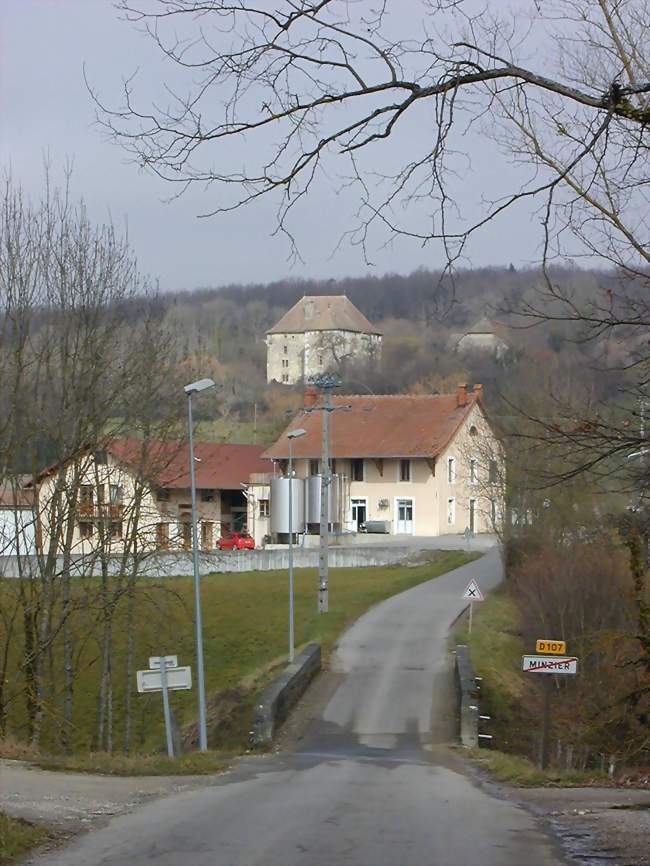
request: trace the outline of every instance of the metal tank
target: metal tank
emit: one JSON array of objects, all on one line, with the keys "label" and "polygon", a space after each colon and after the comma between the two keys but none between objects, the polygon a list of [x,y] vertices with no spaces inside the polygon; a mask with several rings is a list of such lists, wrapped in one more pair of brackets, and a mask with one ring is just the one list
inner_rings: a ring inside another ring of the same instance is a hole
[{"label": "metal tank", "polygon": [[[322,475],[309,476],[306,480],[306,523],[312,525],[320,525],[320,504]],[[341,524],[341,510],[343,483],[343,477],[339,475],[332,475],[329,490],[328,524]]]},{"label": "metal tank", "polygon": [[296,478],[275,477],[271,479],[270,490],[270,533],[275,534],[289,534],[289,485],[292,484],[292,533],[302,533],[305,529],[305,489],[303,480]]}]

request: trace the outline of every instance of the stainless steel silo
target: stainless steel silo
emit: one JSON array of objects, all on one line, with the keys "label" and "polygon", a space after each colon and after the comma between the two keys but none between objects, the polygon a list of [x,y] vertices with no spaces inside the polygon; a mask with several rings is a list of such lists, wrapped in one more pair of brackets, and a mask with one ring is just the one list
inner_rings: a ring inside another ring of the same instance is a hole
[{"label": "stainless steel silo", "polygon": [[305,488],[303,479],[293,478],[277,477],[271,479],[270,492],[270,530],[272,534],[289,534],[289,485],[292,484],[292,533],[302,533],[305,529]]},{"label": "stainless steel silo", "polygon": [[[306,522],[310,525],[320,525],[320,503],[322,478],[321,474],[310,476],[306,479]],[[332,475],[329,490],[328,513],[328,523],[338,525],[341,521],[342,477],[338,475]]]}]

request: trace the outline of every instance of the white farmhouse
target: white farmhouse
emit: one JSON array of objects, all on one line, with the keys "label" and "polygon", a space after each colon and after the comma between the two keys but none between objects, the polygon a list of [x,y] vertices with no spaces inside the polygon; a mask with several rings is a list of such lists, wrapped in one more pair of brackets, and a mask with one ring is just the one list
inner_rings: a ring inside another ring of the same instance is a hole
[{"label": "white farmhouse", "polygon": [[345,295],[331,296],[304,296],[267,332],[267,381],[290,385],[307,379],[312,375],[337,369],[343,362],[351,358],[371,360],[380,356],[382,335]]}]

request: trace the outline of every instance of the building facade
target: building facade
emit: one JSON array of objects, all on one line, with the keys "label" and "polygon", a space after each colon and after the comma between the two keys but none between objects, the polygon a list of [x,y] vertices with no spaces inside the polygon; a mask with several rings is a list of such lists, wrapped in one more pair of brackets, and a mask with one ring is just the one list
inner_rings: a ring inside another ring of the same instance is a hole
[{"label": "building facade", "polygon": [[371,324],[346,296],[304,296],[267,333],[267,381],[290,385],[308,380],[310,376],[336,369],[351,358],[372,360],[380,357],[382,336],[380,331]]},{"label": "building facade", "polygon": [[[337,487],[342,498],[342,524],[334,529],[343,532],[361,532],[369,522],[392,534],[430,536],[465,532],[492,532],[502,523],[505,474],[502,448],[492,430],[482,405],[482,387],[477,384],[471,392],[463,385],[452,395],[338,396],[333,398],[333,405],[350,406],[349,411],[331,413],[331,471],[342,478]],[[286,430],[305,428],[306,435],[294,441],[294,464],[296,477],[307,479],[320,472],[321,412],[300,413]],[[275,473],[286,474],[288,449],[284,433],[264,455],[273,461]],[[305,406],[313,409],[316,394],[306,393]],[[274,509],[272,497],[268,508]]]},{"label": "building facade", "polygon": [[[40,553],[61,553],[64,549],[76,555],[135,553],[139,551],[192,549],[191,498],[188,445],[176,442],[144,442],[133,439],[117,439],[106,445],[105,449],[86,453],[76,461],[49,469],[40,477],[35,490],[36,541]],[[199,442],[194,445],[198,519],[198,539],[201,549],[207,551],[215,548],[221,535],[230,530],[240,531],[247,529],[247,506],[245,487],[250,474],[267,468],[268,464],[261,459],[262,446],[207,443]]]}]

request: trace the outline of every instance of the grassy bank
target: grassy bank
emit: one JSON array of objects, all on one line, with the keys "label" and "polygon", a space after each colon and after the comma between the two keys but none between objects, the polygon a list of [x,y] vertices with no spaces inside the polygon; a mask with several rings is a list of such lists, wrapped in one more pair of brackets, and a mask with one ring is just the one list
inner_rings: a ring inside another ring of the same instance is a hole
[{"label": "grassy bank", "polygon": [[14,862],[25,854],[31,849],[48,841],[52,836],[51,832],[21,819],[14,819],[0,812],[0,866]]},{"label": "grassy bank", "polygon": [[[232,574],[212,574],[202,580],[206,682],[211,746],[220,751],[239,751],[247,745],[250,714],[255,694],[287,659],[287,575],[285,571]],[[439,551],[432,560],[415,567],[395,566],[378,568],[334,569],[330,572],[330,611],[325,617],[317,612],[317,571],[300,569],[296,574],[295,595],[296,645],[319,640],[326,655],[344,628],[375,603],[476,558],[461,551]],[[136,597],[135,668],[147,668],[149,655],[178,654],[180,664],[194,664],[193,591],[191,578],[172,577],[157,581],[141,579]],[[75,651],[75,679],[73,724],[73,750],[75,754],[91,752],[96,727],[100,653],[96,580],[85,580],[76,587],[78,606],[70,621]],[[127,690],[133,704],[132,751],[144,755],[157,754],[165,742],[160,694],[138,695],[135,689],[135,674],[126,680],[126,613],[124,604],[119,604],[113,617],[113,751],[122,752]],[[63,702],[61,687],[63,676],[60,642],[55,644],[48,663],[51,698],[47,704],[42,747],[51,754],[58,751]],[[178,725],[187,729],[196,719],[196,690],[172,694],[173,711]],[[24,696],[19,692],[9,708],[8,730],[18,739],[24,738],[26,727]],[[7,679],[18,690],[22,687],[20,664],[23,637],[18,624]],[[15,582],[5,581],[2,593],[15,592]],[[78,768],[92,769],[91,755]]]},{"label": "grassy bank", "polygon": [[560,787],[578,787],[596,785],[601,786],[611,784],[606,772],[597,770],[567,770],[551,768],[544,770],[539,769],[534,763],[523,757],[511,754],[507,754],[494,749],[476,749],[469,752],[469,756],[481,767],[485,769],[497,780],[514,785],[525,787],[555,786]]},{"label": "grassy bank", "polygon": [[471,751],[470,756],[500,781],[523,786],[555,785],[560,786],[576,786],[609,783],[606,772],[598,770],[557,769],[552,767],[546,770],[540,770],[536,763],[541,732],[541,715],[542,693],[540,680],[527,679],[521,669],[521,656],[535,648],[526,645],[521,634],[520,615],[515,603],[502,588],[487,597],[485,601],[474,606],[472,634],[468,635],[468,624],[465,620],[456,628],[455,641],[467,644],[476,675],[481,677],[481,712],[492,717],[480,730],[493,736],[491,746]]}]

